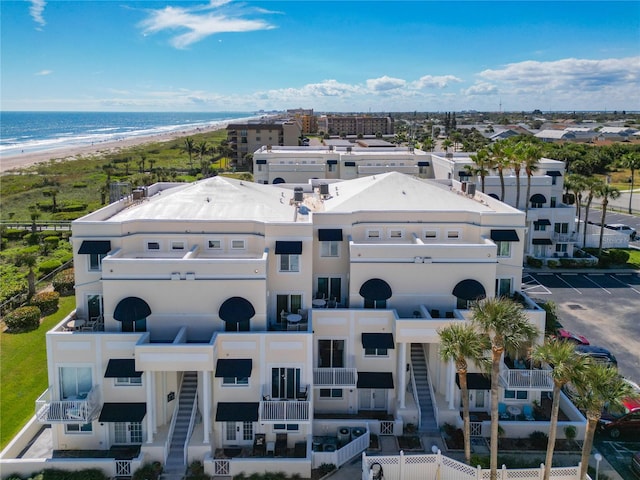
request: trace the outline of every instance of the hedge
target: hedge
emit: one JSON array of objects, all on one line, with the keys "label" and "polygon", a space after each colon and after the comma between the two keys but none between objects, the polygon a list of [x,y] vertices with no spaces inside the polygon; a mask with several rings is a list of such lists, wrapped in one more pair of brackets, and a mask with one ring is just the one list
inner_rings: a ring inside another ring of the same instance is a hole
[{"label": "hedge", "polygon": [[58,268],[62,267],[62,262],[60,260],[56,259],[51,259],[43,262],[38,265],[38,268],[41,273],[45,275],[50,273]]},{"label": "hedge", "polygon": [[29,230],[25,229],[18,229],[8,228],[3,231],[3,236],[6,238],[10,240],[17,240],[22,239],[28,232],[29,234]]},{"label": "hedge", "polygon": [[36,306],[24,306],[10,312],[4,317],[4,321],[9,331],[12,332],[30,331],[38,328],[41,315],[40,309]]},{"label": "hedge", "polygon": [[74,269],[72,268],[63,270],[55,275],[52,282],[54,290],[63,296],[73,295],[74,291],[75,280],[74,275]]},{"label": "hedge", "polygon": [[35,294],[31,299],[30,304],[39,308],[43,316],[49,315],[53,313],[58,310],[60,293],[53,291],[44,291]]}]

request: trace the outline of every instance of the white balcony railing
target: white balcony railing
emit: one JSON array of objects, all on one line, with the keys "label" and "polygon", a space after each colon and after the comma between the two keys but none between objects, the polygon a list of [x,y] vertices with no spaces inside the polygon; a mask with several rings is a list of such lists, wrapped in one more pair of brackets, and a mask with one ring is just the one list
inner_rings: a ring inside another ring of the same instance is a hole
[{"label": "white balcony railing", "polygon": [[578,238],[576,233],[561,233],[553,232],[552,237],[555,242],[568,243],[573,243],[577,242]]},{"label": "white balcony railing", "polygon": [[310,402],[298,400],[263,400],[260,402],[259,415],[259,422],[284,422],[289,421],[304,422],[310,420]]},{"label": "white balcony railing", "polygon": [[37,399],[35,407],[37,420],[41,423],[88,423],[96,419],[100,410],[99,388],[96,384],[87,394],[80,394],[77,398],[70,398],[56,401],[51,399],[52,386],[50,387]]},{"label": "white balcony railing", "polygon": [[357,372],[355,368],[315,368],[313,373],[314,375],[314,384],[315,388],[322,387],[340,386],[347,387],[355,387],[357,379]]},{"label": "white balcony railing", "polygon": [[510,369],[503,364],[500,374],[500,379],[503,387],[510,390],[532,390],[553,391],[553,380],[551,376],[551,369]]}]

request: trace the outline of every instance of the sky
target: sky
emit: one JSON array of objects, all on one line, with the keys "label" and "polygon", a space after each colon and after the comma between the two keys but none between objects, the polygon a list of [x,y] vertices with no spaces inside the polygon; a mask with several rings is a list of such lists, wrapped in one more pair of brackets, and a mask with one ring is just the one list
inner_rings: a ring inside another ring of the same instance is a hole
[{"label": "sky", "polygon": [[251,111],[312,108],[317,112],[484,111],[578,111],[640,111],[640,1],[481,1],[280,1],[132,1],[0,0],[0,109],[42,111]]}]

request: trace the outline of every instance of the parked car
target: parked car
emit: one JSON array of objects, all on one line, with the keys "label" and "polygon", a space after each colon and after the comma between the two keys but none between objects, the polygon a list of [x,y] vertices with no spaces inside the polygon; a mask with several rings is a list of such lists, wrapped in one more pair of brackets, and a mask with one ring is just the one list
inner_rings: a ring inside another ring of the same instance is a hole
[{"label": "parked car", "polygon": [[578,345],[589,345],[590,343],[584,336],[571,332],[563,328],[559,328],[556,332],[556,338],[572,342]]},{"label": "parked car", "polygon": [[635,433],[640,432],[640,399],[625,399],[622,402],[624,408],[623,412],[619,413],[605,411],[599,421],[598,426],[600,432],[606,434],[612,438],[618,438],[621,434],[628,433]]},{"label": "parked car", "polygon": [[602,347],[591,345],[576,345],[576,352],[590,357],[597,362],[606,364],[611,365],[617,367],[617,360],[615,356],[608,350]]},{"label": "parked car", "polygon": [[635,240],[637,233],[635,229],[625,224],[608,224],[607,223],[606,228],[618,231],[622,233],[624,233],[628,234],[631,240]]},{"label": "parked car", "polygon": [[636,452],[633,456],[632,458],[631,467],[632,472],[639,478],[640,478],[640,452]]}]

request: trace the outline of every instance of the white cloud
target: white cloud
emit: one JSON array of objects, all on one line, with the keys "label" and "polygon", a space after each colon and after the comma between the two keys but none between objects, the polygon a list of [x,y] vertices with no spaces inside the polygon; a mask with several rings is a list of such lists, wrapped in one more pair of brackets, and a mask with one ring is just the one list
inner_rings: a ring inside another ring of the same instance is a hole
[{"label": "white cloud", "polygon": [[43,15],[44,8],[46,5],[46,1],[42,0],[30,0],[31,5],[29,9],[30,14],[33,19],[36,23],[42,27],[46,25]]},{"label": "white cloud", "polygon": [[169,6],[162,9],[149,11],[149,16],[140,23],[145,35],[166,31],[171,32],[173,36],[170,41],[174,47],[181,49],[215,34],[234,32],[243,32],[272,29],[276,27],[263,20],[243,18],[252,11],[242,12],[230,9],[226,11],[222,8],[229,2],[222,0],[218,1],[211,1],[208,5],[189,8],[175,7]]},{"label": "white cloud", "polygon": [[448,86],[449,84],[462,82],[461,79],[453,75],[435,76],[429,75],[425,75],[413,83],[413,87],[417,89],[438,88],[442,89]]},{"label": "white cloud", "polygon": [[490,83],[484,82],[480,82],[473,85],[467,89],[462,92],[466,95],[492,95],[498,93],[498,88],[494,85]]},{"label": "white cloud", "polygon": [[53,72],[52,70],[48,70],[44,69],[46,70],[42,70],[34,74],[37,76],[46,76],[52,74]]},{"label": "white cloud", "polygon": [[385,75],[385,76],[379,78],[373,79],[369,79],[366,81],[367,87],[371,90],[375,92],[387,92],[387,91],[400,89],[406,85],[406,81],[402,79],[397,78],[393,78]]}]

